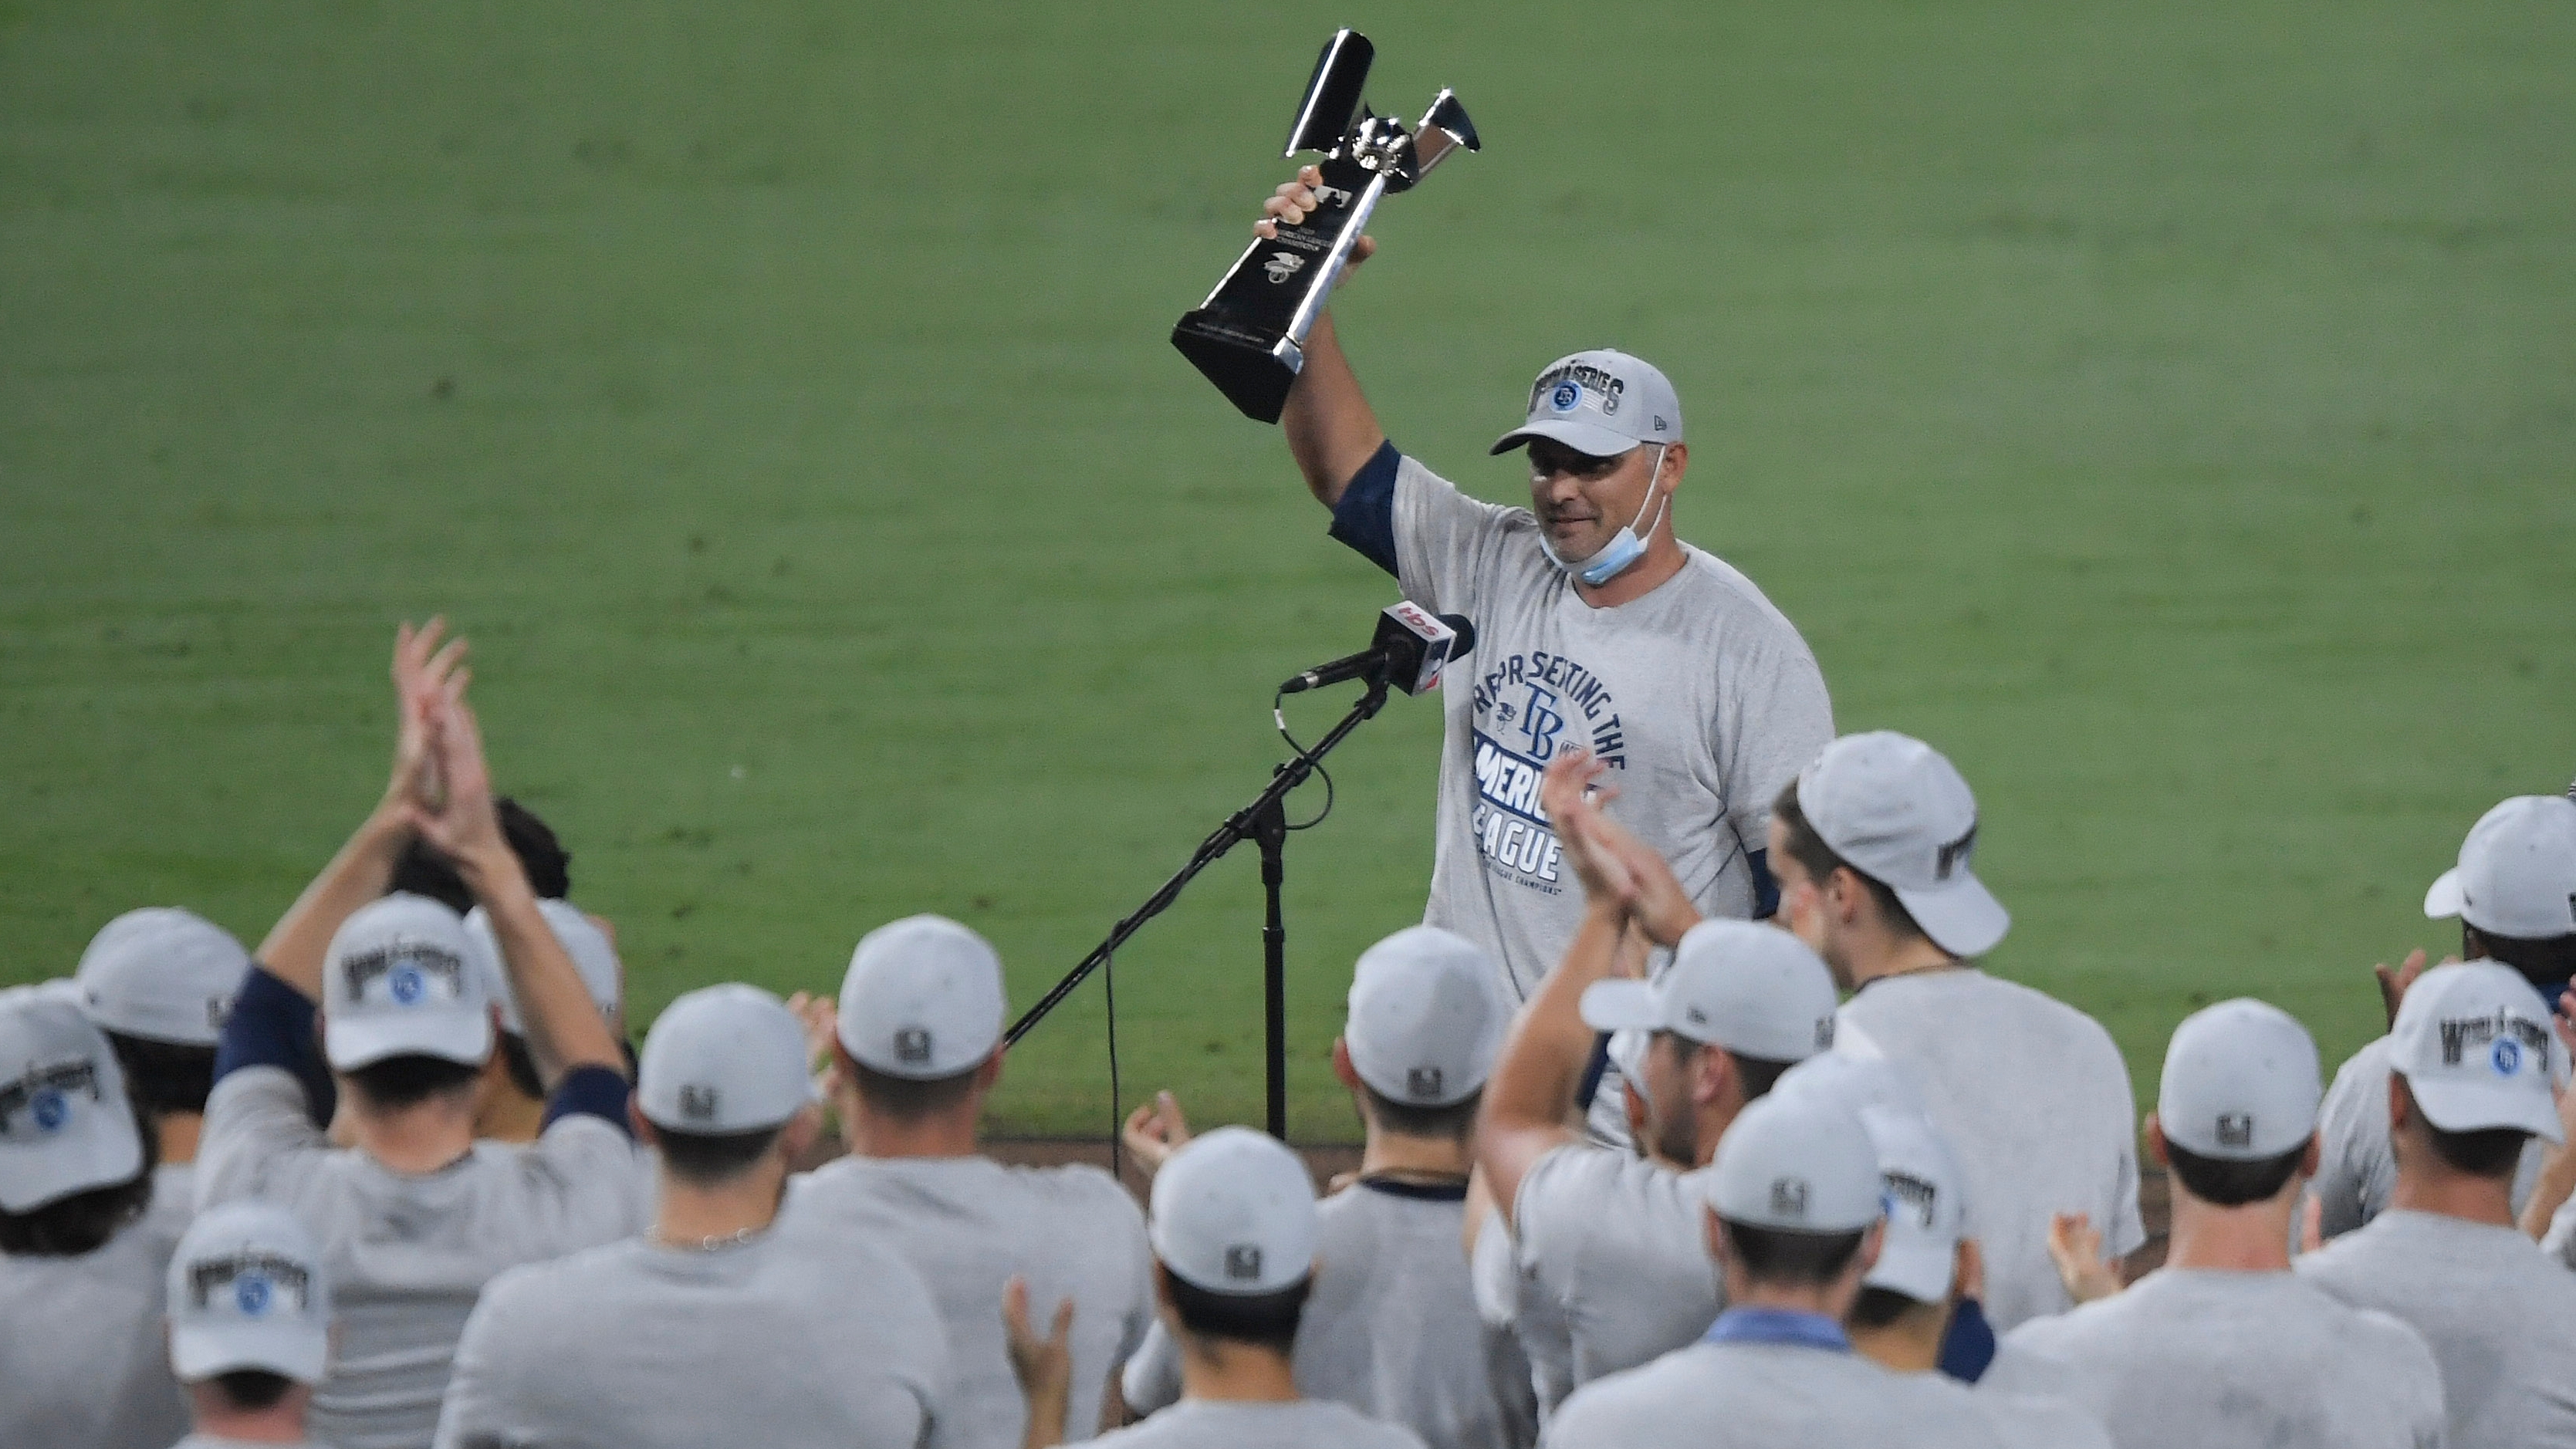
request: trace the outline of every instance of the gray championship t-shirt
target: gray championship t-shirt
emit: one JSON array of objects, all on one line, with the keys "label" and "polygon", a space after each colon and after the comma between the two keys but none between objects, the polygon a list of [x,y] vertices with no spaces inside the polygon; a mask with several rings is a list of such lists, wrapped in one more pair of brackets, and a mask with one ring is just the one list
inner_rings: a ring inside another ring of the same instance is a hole
[{"label": "gray championship t-shirt", "polygon": [[1097,1433],[1108,1377],[1141,1345],[1152,1319],[1151,1257],[1142,1214],[1129,1194],[1104,1172],[1088,1166],[1009,1168],[985,1158],[873,1159],[852,1156],[793,1179],[778,1235],[806,1251],[827,1252],[854,1241],[882,1245],[910,1264],[926,1283],[947,1330],[949,1379],[939,1438],[950,1449],[1019,1449],[1027,1412],[1009,1357],[1001,1309],[1005,1284],[1015,1274],[1028,1279],[1031,1318],[1042,1327],[1065,1298],[1076,1305],[1071,1331],[1072,1378],[1066,1436],[1079,1441]]},{"label": "gray championship t-shirt", "polygon": [[187,1218],[164,1210],[157,1191],[154,1206],[95,1251],[78,1257],[0,1257],[0,1445],[13,1449],[163,1449],[189,1429],[189,1410],[170,1368],[164,1325],[167,1266]]},{"label": "gray championship t-shirt", "polygon": [[2442,1370],[2451,1449],[2576,1449],[2576,1281],[2515,1228],[2399,1209],[2381,1214],[2367,1226],[2295,1261],[2299,1275],[2350,1306],[2386,1311],[2424,1336]]},{"label": "gray championship t-shirt", "polygon": [[1856,1056],[1882,1055],[1906,1065],[1924,1090],[1927,1113],[1957,1157],[1966,1180],[1967,1228],[1979,1241],[1985,1268],[1984,1312],[1999,1334],[2033,1317],[2064,1311],[2070,1302],[2046,1248],[2053,1213],[2087,1214],[2113,1258],[2127,1256],[2146,1240],[2138,1205],[2137,1124],[2126,1065],[2108,1033],[2089,1016],[2036,990],[1967,967],[1918,972],[1871,981],[1842,1006],[1835,1049]]},{"label": "gray championship t-shirt", "polygon": [[2349,1307],[2291,1273],[2164,1269],[2151,1273],[2117,1295],[2028,1323],[2013,1332],[2012,1343],[2062,1360],[2073,1369],[2076,1400],[2108,1428],[2119,1449],[2434,1449],[2445,1442],[2440,1372],[2421,1335],[2385,1314]]},{"label": "gray championship t-shirt", "polygon": [[[1292,1360],[1298,1391],[1307,1398],[1344,1403],[1368,1417],[1408,1427],[1433,1449],[1509,1449],[1519,1440],[1498,1392],[1470,1280],[1470,1265],[1461,1251],[1465,1187],[1449,1190],[1365,1179],[1323,1200],[1318,1206],[1320,1266],[1301,1317]],[[1138,1412],[1161,1411],[1180,1397],[1179,1348],[1159,1319],[1125,1370],[1122,1385],[1129,1408]]]},{"label": "gray championship t-shirt", "polygon": [[909,1449],[930,1442],[946,1374],[946,1335],[925,1283],[899,1257],[861,1238],[831,1246],[785,1245],[774,1231],[746,1242],[703,1251],[672,1249],[637,1238],[507,1272],[491,1283],[465,1327],[436,1440],[439,1449],[687,1449],[737,1443],[771,1449]]},{"label": "gray championship t-shirt", "polygon": [[[1517,1246],[1499,1209],[1489,1203],[1470,1260],[1471,1287],[1485,1342],[1490,1375],[1516,1446],[1536,1443],[1542,1430],[1541,1399],[1553,1405],[1570,1392],[1570,1345],[1565,1342],[1561,1317],[1546,1306],[1519,1270]],[[1552,1367],[1543,1375],[1537,1364],[1532,1344],[1539,1339]],[[1558,1384],[1552,1392],[1541,1394],[1541,1383]]]},{"label": "gray championship t-shirt", "polygon": [[300,1218],[322,1246],[333,1283],[339,1337],[330,1375],[316,1391],[311,1419],[314,1436],[345,1449],[421,1449],[431,1443],[457,1340],[482,1288],[503,1270],[631,1236],[643,1225],[635,1219],[633,1144],[618,1127],[587,1113],[567,1114],[525,1147],[478,1141],[466,1156],[433,1174],[395,1174],[358,1150],[332,1148],[308,1116],[304,1088],[281,1067],[248,1065],[221,1078],[211,1097],[197,1166],[200,1206],[251,1197],[281,1206]]},{"label": "gray championship t-shirt", "polygon": [[[2323,1236],[2333,1239],[2363,1226],[2387,1209],[2396,1189],[2397,1173],[2391,1143],[2389,1039],[2384,1036],[2360,1047],[2338,1070],[2319,1108],[2320,1166],[2308,1190],[2321,1201],[2320,1225]],[[2546,1159],[2549,1145],[2536,1137],[2526,1141],[2512,1189],[2512,1203],[2517,1214],[2528,1199]]]},{"label": "gray championship t-shirt", "polygon": [[1895,1375],[1857,1354],[1798,1345],[1700,1342],[1582,1387],[1558,1409],[1545,1440],[1548,1449],[1637,1449],[1641,1446],[1689,1445],[1696,1449],[1859,1449],[1863,1446],[1902,1446],[1906,1449],[1995,1449],[2005,1442],[1984,1409],[1964,1389],[1929,1381],[1933,1376]]},{"label": "gray championship t-shirt", "polygon": [[1721,1280],[1707,1247],[1705,1196],[1700,1180],[1712,1167],[1685,1174],[1614,1149],[1576,1142],[1547,1152],[1522,1179],[1513,1214],[1521,1266],[1539,1293],[1558,1306],[1567,1329],[1572,1387],[1638,1366],[1699,1339],[1724,1308]]},{"label": "gray championship t-shirt", "polygon": [[1664,856],[1704,915],[1743,918],[1753,913],[1755,885],[1747,855],[1765,848],[1770,801],[1834,736],[1830,701],[1815,659],[1796,629],[1740,571],[1688,544],[1684,569],[1643,597],[1609,609],[1587,605],[1539,547],[1540,529],[1530,511],[1478,502],[1408,457],[1398,466],[1393,511],[1399,582],[1406,597],[1429,610],[1466,614],[1476,625],[1475,647],[1443,680],[1446,737],[1440,771],[1434,873],[1425,922],[1455,930],[1496,954],[1512,1000],[1524,999],[1564,952],[1582,918],[1583,899],[1538,800],[1539,773],[1560,750],[1585,746],[1612,767],[1618,819]]},{"label": "gray championship t-shirt", "polygon": [[1187,1399],[1140,1422],[1099,1436],[1094,1442],[1106,1449],[1325,1449],[1423,1449],[1422,1442],[1406,1429],[1369,1418],[1341,1403],[1306,1399],[1284,1402],[1252,1402]]}]

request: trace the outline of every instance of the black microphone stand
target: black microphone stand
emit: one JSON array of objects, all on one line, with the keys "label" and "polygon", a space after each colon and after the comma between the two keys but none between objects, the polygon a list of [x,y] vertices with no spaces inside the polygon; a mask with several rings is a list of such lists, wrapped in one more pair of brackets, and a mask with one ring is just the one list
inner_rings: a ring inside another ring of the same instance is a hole
[{"label": "black microphone stand", "polygon": [[1186,864],[1132,913],[1116,924],[1107,937],[1009,1028],[1004,1043],[1015,1044],[1149,921],[1169,907],[1196,875],[1248,837],[1258,844],[1265,895],[1264,960],[1267,1131],[1284,1141],[1286,1125],[1284,948],[1286,937],[1282,909],[1285,841],[1288,829],[1283,800],[1311,777],[1322,757],[1365,721],[1376,715],[1387,701],[1389,685],[1383,665],[1366,676],[1367,691],[1317,744],[1274,768],[1269,786],[1247,806],[1230,816],[1202,842]]}]

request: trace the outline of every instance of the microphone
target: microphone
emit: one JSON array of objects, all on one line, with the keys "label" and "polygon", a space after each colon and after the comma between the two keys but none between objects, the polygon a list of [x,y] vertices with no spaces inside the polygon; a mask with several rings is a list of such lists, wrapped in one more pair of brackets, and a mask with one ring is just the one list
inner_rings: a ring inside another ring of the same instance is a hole
[{"label": "microphone", "polygon": [[1383,680],[1411,696],[1437,687],[1446,663],[1472,650],[1475,634],[1471,621],[1460,614],[1434,615],[1407,601],[1382,610],[1370,648],[1314,667],[1281,684],[1279,694],[1301,692],[1353,679]]}]

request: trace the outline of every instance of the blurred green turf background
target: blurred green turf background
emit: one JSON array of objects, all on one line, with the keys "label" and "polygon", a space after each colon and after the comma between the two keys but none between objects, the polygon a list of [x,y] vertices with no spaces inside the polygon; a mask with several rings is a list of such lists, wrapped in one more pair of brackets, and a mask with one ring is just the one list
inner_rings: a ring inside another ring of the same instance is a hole
[{"label": "blurred green turf background", "polygon": [[[107,916],[144,902],[189,903],[255,941],[376,795],[389,736],[383,663],[395,619],[444,609],[472,635],[497,772],[575,847],[576,898],[617,920],[641,1017],[689,985],[729,977],[829,989],[863,929],[917,909],[955,913],[995,938],[1029,1001],[1265,778],[1273,682],[1360,642],[1392,584],[1329,540],[1272,431],[1241,421],[1164,340],[1238,249],[1317,43],[1344,22],[1378,40],[1377,106],[1409,117],[1444,83],[1470,105],[1488,145],[1382,213],[1383,252],[1338,308],[1344,334],[1398,442],[1487,498],[1523,497],[1515,466],[1482,455],[1541,361],[1608,343],[1658,358],[1687,398],[1695,454],[1682,531],[1750,572],[1815,644],[1846,728],[1897,726],[1949,750],[1982,795],[1982,870],[2018,916],[1992,966],[2099,1013],[2150,1089],[2166,1030],[2196,1002],[2251,991],[2300,1012],[2336,1058],[2376,1029],[2369,963],[2453,938],[2415,906],[2473,818],[2502,794],[2564,788],[2576,761],[2575,9],[2543,3],[2124,4],[919,6],[16,0],[0,23],[0,980],[61,974]],[[1296,1132],[1351,1133],[1325,1060],[1352,956],[1420,911],[1438,712],[1402,702],[1334,759],[1340,807],[1289,855]],[[1212,872],[1119,963],[1128,1093],[1169,1083],[1209,1122],[1259,1113],[1258,889],[1249,851]],[[997,1122],[1027,1132],[1105,1126],[1100,992],[1089,988],[1015,1054]]]}]

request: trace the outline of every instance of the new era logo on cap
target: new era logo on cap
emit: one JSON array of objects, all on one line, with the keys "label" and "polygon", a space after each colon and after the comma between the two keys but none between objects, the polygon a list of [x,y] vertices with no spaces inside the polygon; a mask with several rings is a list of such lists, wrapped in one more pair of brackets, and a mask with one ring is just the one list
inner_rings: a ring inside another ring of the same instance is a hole
[{"label": "new era logo on cap", "polygon": [[711,1121],[718,1116],[720,1093],[718,1087],[702,1083],[685,1083],[678,1086],[676,1104],[682,1118],[695,1122]]},{"label": "new era logo on cap", "polygon": [[1811,1189],[1806,1179],[1795,1177],[1775,1178],[1770,1185],[1769,1196],[1771,1211],[1777,1218],[1802,1219],[1807,1216]]},{"label": "new era logo on cap", "polygon": [[930,1060],[930,1032],[928,1027],[906,1026],[894,1033],[894,1059],[909,1067],[920,1066]]},{"label": "new era logo on cap", "polygon": [[1233,1244],[1226,1247],[1224,1255],[1224,1272],[1229,1281],[1254,1282],[1261,1278],[1263,1255],[1262,1250],[1257,1244]]},{"label": "new era logo on cap", "polygon": [[2251,1146],[2254,1136],[2254,1125],[2251,1113],[2219,1113],[2214,1128],[2217,1140],[2224,1147],[2241,1149]]}]

